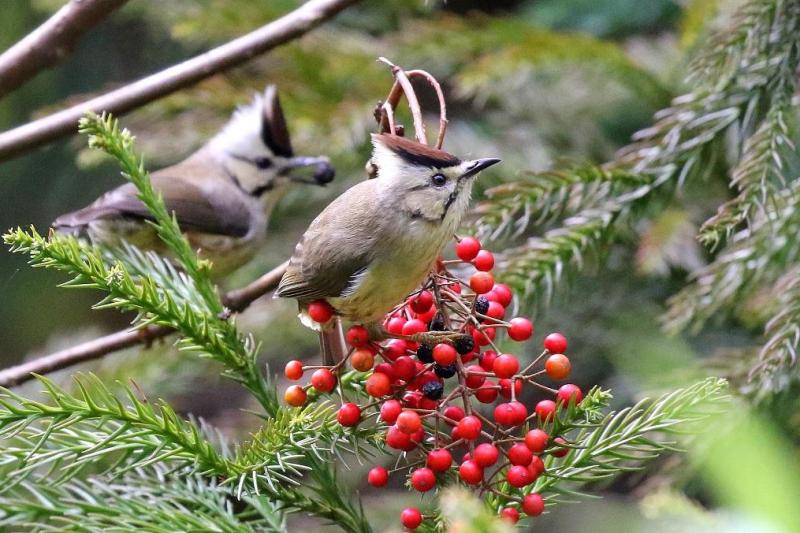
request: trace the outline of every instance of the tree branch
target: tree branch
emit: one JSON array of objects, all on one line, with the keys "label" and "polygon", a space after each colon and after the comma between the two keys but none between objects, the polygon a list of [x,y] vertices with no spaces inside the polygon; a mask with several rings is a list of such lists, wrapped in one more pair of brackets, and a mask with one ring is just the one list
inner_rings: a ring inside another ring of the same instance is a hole
[{"label": "tree branch", "polygon": [[13,91],[40,72],[59,63],[68,56],[82,35],[97,25],[114,11],[125,4],[128,0],[71,0],[40,26],[2,54],[0,58],[0,98]]},{"label": "tree branch", "polygon": [[[124,330],[113,333],[0,371],[0,386],[7,387],[18,385],[34,378],[34,374],[45,374],[72,366],[85,361],[100,358],[110,353],[165,337],[176,331],[172,328],[161,326],[150,326],[140,329]],[[263,275],[243,288],[231,291],[221,297],[226,308],[233,312],[242,312],[254,301],[277,287],[288,265],[287,261]]]},{"label": "tree branch", "polygon": [[0,134],[0,162],[57,139],[77,132],[77,121],[89,111],[99,113],[104,111],[120,115],[216,74],[236,66],[256,56],[303,35],[359,0],[310,0],[292,12],[252,32],[177,65],[90,100]]}]

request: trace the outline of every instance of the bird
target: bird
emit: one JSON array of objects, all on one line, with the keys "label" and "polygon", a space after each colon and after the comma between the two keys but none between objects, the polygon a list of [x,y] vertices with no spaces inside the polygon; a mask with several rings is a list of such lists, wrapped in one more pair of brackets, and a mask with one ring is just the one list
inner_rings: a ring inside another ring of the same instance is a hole
[{"label": "bird", "polygon": [[[324,362],[330,365],[342,360],[345,351],[340,319],[371,326],[373,331],[388,311],[422,283],[449,239],[453,237],[468,207],[474,180],[479,173],[501,160],[494,158],[463,160],[444,151],[394,134],[372,134],[373,153],[370,161],[377,172],[376,178],[357,183],[331,202],[311,223],[298,243],[276,291],[276,297],[297,299],[301,309],[300,318],[305,325],[319,330]],[[321,325],[314,323],[307,314],[308,304],[323,299],[333,308],[335,315],[329,322]]]},{"label": "bird", "polygon": [[[211,273],[216,277],[224,276],[248,262],[264,244],[270,212],[294,181],[324,186],[334,179],[335,171],[327,157],[311,157],[295,156],[275,85],[269,84],[262,94],[256,94],[252,102],[237,109],[226,125],[202,147],[178,163],[152,173],[151,180],[154,189],[161,194],[168,210],[172,212],[190,244],[212,263]],[[168,254],[150,222],[153,217],[138,197],[134,184],[127,183],[103,194],[87,207],[57,217],[51,225],[56,232],[88,238],[92,243],[115,246],[125,242],[141,249]],[[314,167],[313,178],[298,174],[298,170],[305,167]]]}]

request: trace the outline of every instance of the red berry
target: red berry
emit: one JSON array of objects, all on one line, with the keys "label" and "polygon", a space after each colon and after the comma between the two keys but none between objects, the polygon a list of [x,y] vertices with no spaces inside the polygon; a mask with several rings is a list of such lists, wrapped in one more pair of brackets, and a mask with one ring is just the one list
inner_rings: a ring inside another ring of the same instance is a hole
[{"label": "red berry", "polygon": [[475,237],[464,237],[455,246],[456,255],[463,261],[472,261],[479,253],[481,249],[481,244]]},{"label": "red berry", "polygon": [[515,425],[513,424],[514,416],[514,408],[508,403],[501,403],[496,406],[494,412],[494,418],[497,423],[501,425],[508,426]]},{"label": "red berry", "polygon": [[499,515],[501,519],[509,523],[514,524],[518,522],[520,515],[517,509],[510,507],[505,507],[500,511]]},{"label": "red berry", "polygon": [[434,299],[432,293],[426,290],[422,290],[418,295],[411,299],[410,304],[411,309],[416,313],[426,313],[432,307]]},{"label": "red berry", "polygon": [[564,384],[558,390],[557,399],[567,406],[569,404],[573,401],[575,405],[579,405],[583,398],[582,390],[577,385],[571,384]]},{"label": "red berry", "polygon": [[512,425],[516,425],[515,426],[523,424],[526,420],[528,415],[528,411],[526,406],[522,403],[518,401],[513,401],[509,403],[513,411],[512,420]]},{"label": "red berry", "polygon": [[490,291],[494,284],[494,279],[491,273],[487,272],[477,272],[470,277],[469,284],[471,289],[477,294],[484,294]]},{"label": "red berry", "polygon": [[454,347],[448,344],[440,343],[435,346],[433,350],[433,359],[441,366],[448,366],[455,363],[458,354]]},{"label": "red berry", "polygon": [[286,364],[284,372],[287,379],[292,380],[299,380],[303,375],[303,365],[301,361],[297,360],[292,360]]},{"label": "red berry", "polygon": [[512,300],[513,294],[510,288],[506,285],[501,283],[496,283],[491,292],[495,295],[496,301],[505,307],[508,307]]},{"label": "red berry", "polygon": [[303,387],[296,385],[294,385],[287,388],[284,394],[284,401],[291,406],[297,407],[301,406],[305,403],[307,398],[307,394]]},{"label": "red berry", "polygon": [[493,327],[485,327],[481,329],[473,329],[471,333],[473,337],[474,342],[479,346],[485,346],[491,343],[494,339],[496,335],[496,329]]},{"label": "red berry", "polygon": [[473,389],[477,389],[479,387],[485,382],[486,377],[478,373],[484,373],[484,370],[480,366],[476,365],[472,365],[466,368],[466,373],[467,373],[465,381],[466,386]]},{"label": "red berry", "polygon": [[408,410],[404,410],[399,415],[395,424],[401,431],[408,434],[412,434],[419,430],[422,424],[419,414],[414,411]]},{"label": "red berry", "polygon": [[386,445],[394,449],[404,450],[411,445],[411,437],[409,434],[405,433],[395,426],[391,426],[387,431],[385,439]]},{"label": "red berry", "polygon": [[354,403],[345,403],[340,408],[337,414],[337,420],[342,426],[349,427],[356,426],[360,420],[361,414],[361,409]]},{"label": "red berry", "polygon": [[387,470],[380,466],[376,466],[369,470],[368,477],[368,482],[371,486],[379,488],[384,486],[387,484],[389,475]]},{"label": "red berry", "polygon": [[410,356],[404,355],[395,359],[392,366],[393,368],[394,376],[407,382],[412,380],[416,375],[417,370],[416,367],[416,363]]},{"label": "red berry", "polygon": [[516,465],[510,467],[506,473],[506,479],[510,485],[516,488],[521,488],[531,483],[531,476],[528,470],[525,466]]},{"label": "red berry", "polygon": [[388,395],[391,391],[391,381],[389,376],[384,373],[375,372],[365,381],[365,388],[368,395],[375,397],[380,397]]},{"label": "red berry", "polygon": [[393,361],[399,357],[406,355],[408,346],[407,341],[400,339],[391,339],[383,349],[382,354],[386,360]]},{"label": "red berry", "polygon": [[516,356],[509,354],[502,354],[497,357],[493,363],[493,370],[496,376],[500,378],[510,378],[518,372],[520,368],[520,364]]},{"label": "red berry", "polygon": [[540,494],[536,493],[532,493],[525,496],[522,501],[522,508],[525,513],[530,516],[540,516],[544,510],[545,505],[544,500]]},{"label": "red berry", "polygon": [[509,328],[508,329],[508,334],[511,339],[522,342],[528,340],[533,333],[533,325],[531,321],[523,317],[518,317],[511,319]]},{"label": "red berry", "polygon": [[540,474],[544,472],[545,468],[544,462],[538,455],[534,455],[528,467],[530,473],[534,482]]},{"label": "red berry", "polygon": [[473,261],[473,265],[480,271],[486,272],[491,271],[494,265],[494,259],[493,255],[490,251],[486,250],[480,250],[477,254]]},{"label": "red berry", "polygon": [[525,444],[533,453],[540,453],[545,450],[549,439],[548,433],[540,429],[532,429],[525,434]]},{"label": "red berry", "polygon": [[416,432],[410,435],[410,441],[407,446],[402,450],[406,451],[410,451],[416,448],[417,445],[422,442],[425,437],[425,433],[424,428],[420,427]]},{"label": "red berry", "polygon": [[314,388],[320,392],[326,393],[331,391],[335,388],[337,380],[335,375],[328,368],[323,368],[315,371],[311,377],[311,383]]},{"label": "red berry", "polygon": [[464,482],[471,485],[475,485],[479,483],[483,480],[483,469],[473,460],[467,460],[463,461],[459,468],[459,475]]},{"label": "red berry", "polygon": [[[500,395],[507,399],[511,399],[512,395],[512,380],[505,378],[498,381],[498,383],[500,386]],[[514,380],[514,397],[518,397],[521,394],[523,383],[521,379],[518,378]]]},{"label": "red berry", "polygon": [[536,414],[540,421],[544,421],[551,420],[554,416],[556,408],[556,404],[551,400],[542,400],[536,404],[535,409]]},{"label": "red berry", "polygon": [[385,328],[387,332],[395,335],[402,334],[402,330],[403,326],[406,322],[405,318],[397,316],[390,318],[386,324]]},{"label": "red berry", "polygon": [[394,374],[394,370],[391,364],[387,363],[381,363],[376,365],[374,369],[373,374],[378,373],[385,374],[390,381],[393,381],[395,377]]},{"label": "red berry", "polygon": [[566,444],[566,440],[561,437],[557,437],[554,439],[554,443],[560,446],[554,450],[549,453],[555,457],[560,458],[566,456],[569,452],[569,448],[560,445]]},{"label": "red berry", "polygon": [[480,419],[473,415],[469,415],[460,420],[457,427],[461,437],[469,441],[477,439],[480,435],[482,425]]},{"label": "red berry", "polygon": [[443,416],[455,422],[460,421],[465,415],[464,411],[461,407],[454,405],[449,405],[443,412]]},{"label": "red berry", "polygon": [[327,323],[333,316],[334,310],[328,302],[324,300],[315,300],[308,305],[307,313],[311,319],[318,323]]},{"label": "red berry", "polygon": [[401,522],[403,525],[405,527],[412,530],[417,528],[421,524],[423,519],[420,511],[416,508],[411,507],[404,509],[401,513]]},{"label": "red berry", "polygon": [[497,447],[489,443],[483,443],[474,448],[474,460],[481,468],[489,467],[495,464],[499,456],[499,451]]},{"label": "red berry", "polygon": [[529,448],[524,443],[516,443],[509,448],[508,453],[509,460],[513,465],[528,466],[531,462],[533,454]]},{"label": "red berry", "polygon": [[362,372],[366,372],[373,368],[374,364],[374,356],[371,350],[365,349],[361,349],[355,350],[351,356],[350,362],[352,367],[356,370]]},{"label": "red berry", "polygon": [[557,353],[562,354],[566,352],[567,348],[567,340],[561,333],[552,333],[546,336],[544,340],[544,348],[552,353]]},{"label": "red berry", "polygon": [[571,364],[568,358],[562,354],[558,353],[550,356],[545,363],[545,371],[550,378],[554,380],[562,380],[568,378],[571,372]]},{"label": "red berry", "polygon": [[433,471],[429,468],[423,467],[414,471],[411,476],[411,484],[418,492],[427,492],[435,487],[436,479]]},{"label": "red berry", "polygon": [[399,401],[395,399],[390,399],[383,403],[380,409],[380,418],[389,425],[394,424],[402,410],[402,407]]},{"label": "red berry", "polygon": [[[489,303],[489,307],[485,315],[489,317],[493,318],[497,320],[502,320],[505,316],[506,309],[500,304],[493,301]],[[491,321],[487,321],[487,323],[491,323]]]},{"label": "red berry", "polygon": [[479,364],[485,371],[489,372],[493,372],[493,364],[498,354],[492,350],[485,350],[479,357]]},{"label": "red berry", "polygon": [[346,334],[346,340],[349,345],[356,348],[362,347],[368,343],[369,339],[369,335],[368,331],[364,326],[356,325],[349,328]]},{"label": "red berry", "polygon": [[427,327],[426,323],[419,319],[414,319],[406,321],[402,328],[402,335],[412,335],[417,333],[421,333],[427,331]]},{"label": "red berry", "polygon": [[426,463],[429,468],[435,472],[443,472],[449,469],[452,464],[452,455],[447,449],[434,449],[429,452],[426,459]]},{"label": "red berry", "polygon": [[490,404],[494,402],[497,398],[498,394],[498,390],[496,384],[491,381],[487,380],[484,384],[479,387],[475,392],[475,396],[478,401],[485,404]]},{"label": "red berry", "polygon": [[437,308],[435,306],[431,306],[426,312],[422,313],[415,313],[415,318],[420,320],[427,324],[433,319],[437,312]]}]

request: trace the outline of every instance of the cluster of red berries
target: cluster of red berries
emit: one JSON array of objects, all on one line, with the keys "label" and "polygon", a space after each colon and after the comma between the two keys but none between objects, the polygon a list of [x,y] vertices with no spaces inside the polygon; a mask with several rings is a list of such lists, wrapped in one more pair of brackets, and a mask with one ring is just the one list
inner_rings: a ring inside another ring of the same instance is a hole
[{"label": "cluster of red berries", "polygon": [[[410,486],[421,492],[431,491],[449,471],[481,493],[502,498],[501,517],[516,523],[521,512],[534,517],[544,512],[544,497],[532,491],[534,482],[545,473],[544,454],[562,457],[569,452],[565,439],[547,434],[559,407],[582,402],[581,388],[568,383],[555,390],[536,381],[544,375],[556,381],[567,379],[571,371],[566,338],[558,332],[545,336],[543,353],[523,368],[517,356],[499,351],[494,342],[499,331],[505,330],[512,341],[526,342],[534,335],[531,321],[522,317],[504,319],[514,295],[508,286],[495,282],[491,272],[495,259],[473,236],[458,240],[455,249],[458,260],[441,261],[422,288],[388,314],[383,326],[390,340],[372,343],[367,329],[357,324],[347,331],[346,340],[352,348],[346,359],[332,367],[308,366],[297,360],[287,363],[284,374],[291,380],[299,380],[307,370],[313,370],[309,386],[291,385],[286,391],[285,400],[294,407],[306,403],[308,386],[323,394],[333,391],[348,362],[355,371],[371,372],[363,383],[364,392],[371,398],[360,404],[344,401],[336,416],[342,426],[353,427],[376,415],[378,424],[386,424],[385,442],[388,447],[403,452],[404,462],[390,471],[379,465],[369,470],[368,483],[377,488],[387,484],[391,472],[408,472]],[[518,399],[526,385],[546,390],[554,396],[537,403],[532,411]],[[317,301],[309,309],[310,316],[321,323],[329,320],[334,312],[325,301]],[[415,529],[425,519],[417,508],[407,508],[400,514],[404,528]],[[447,267],[467,263],[477,269],[466,282],[451,274]],[[495,404],[493,411],[479,404]]]}]

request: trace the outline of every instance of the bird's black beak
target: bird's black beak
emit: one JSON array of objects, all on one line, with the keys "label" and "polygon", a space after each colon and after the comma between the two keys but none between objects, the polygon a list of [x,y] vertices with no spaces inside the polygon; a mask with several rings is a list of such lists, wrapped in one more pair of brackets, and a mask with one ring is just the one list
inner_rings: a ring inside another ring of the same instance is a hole
[{"label": "bird's black beak", "polygon": [[473,163],[468,167],[466,172],[462,174],[461,178],[467,178],[472,177],[476,175],[485,169],[495,164],[500,162],[502,160],[495,158],[486,158],[482,159],[478,159],[471,162]]},{"label": "bird's black beak", "polygon": [[[294,157],[285,168],[284,171],[292,181],[323,186],[332,181],[335,176],[335,169],[330,163],[327,157]],[[299,168],[306,168],[314,166],[313,179],[292,175],[292,171]]]}]

